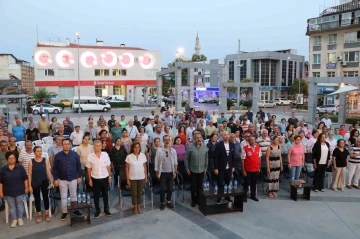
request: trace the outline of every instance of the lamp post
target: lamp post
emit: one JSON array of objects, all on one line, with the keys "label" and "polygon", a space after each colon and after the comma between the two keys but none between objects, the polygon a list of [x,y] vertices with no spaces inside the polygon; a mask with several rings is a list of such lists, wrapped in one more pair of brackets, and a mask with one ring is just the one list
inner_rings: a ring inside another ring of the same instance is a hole
[{"label": "lamp post", "polygon": [[178,48],[176,52],[176,56],[181,59],[183,58],[184,50],[184,48]]},{"label": "lamp post", "polygon": [[78,84],[78,112],[79,116],[81,114],[80,101],[80,67],[79,69],[80,63],[80,56],[79,45],[80,35],[77,31],[75,34],[75,35],[77,38],[78,47],[77,56],[77,61],[78,63],[77,68]]}]

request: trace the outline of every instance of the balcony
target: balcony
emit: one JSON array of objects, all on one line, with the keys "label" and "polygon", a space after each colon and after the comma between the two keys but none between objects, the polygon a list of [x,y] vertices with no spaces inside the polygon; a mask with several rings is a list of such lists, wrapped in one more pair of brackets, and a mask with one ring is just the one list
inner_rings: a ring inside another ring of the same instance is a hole
[{"label": "balcony", "polygon": [[321,64],[312,64],[312,69],[321,69]]},{"label": "balcony", "polygon": [[346,65],[343,65],[343,68],[350,68],[359,67],[359,62],[346,62]]},{"label": "balcony", "polygon": [[313,47],[313,51],[321,51],[321,45],[314,45]]},{"label": "balcony", "polygon": [[350,42],[346,43],[345,41],[344,45],[344,49],[355,48],[359,48],[360,46],[360,39],[358,39],[358,41],[356,42]]},{"label": "balcony", "polygon": [[328,8],[323,11],[320,15],[320,17],[330,15],[347,12],[356,10],[360,9],[360,0],[355,0],[357,1],[354,1],[347,3],[331,7]]},{"label": "balcony", "polygon": [[335,43],[336,44],[331,44],[327,45],[327,50],[336,50],[337,48],[337,44]]}]

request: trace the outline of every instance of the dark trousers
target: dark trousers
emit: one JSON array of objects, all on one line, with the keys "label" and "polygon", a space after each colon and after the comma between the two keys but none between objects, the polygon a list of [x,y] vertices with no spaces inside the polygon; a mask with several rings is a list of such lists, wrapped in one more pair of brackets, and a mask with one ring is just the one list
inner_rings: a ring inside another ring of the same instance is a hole
[{"label": "dark trousers", "polygon": [[190,176],[191,190],[191,197],[193,202],[198,203],[199,201],[199,193],[202,189],[203,191],[202,183],[203,185],[204,172],[200,173],[197,173],[191,172]]},{"label": "dark trousers", "polygon": [[45,137],[48,137],[50,135],[47,133],[40,133],[40,137],[41,139]]},{"label": "dark trousers", "polygon": [[247,195],[249,184],[250,186],[251,196],[254,197],[256,196],[256,189],[258,177],[258,172],[246,172],[247,176],[245,178],[243,188],[244,194],[245,196]]},{"label": "dark trousers", "polygon": [[33,193],[35,201],[35,207],[37,212],[41,212],[41,200],[40,193],[41,191],[42,195],[44,203],[44,208],[45,210],[49,210],[49,199],[48,190],[49,182],[48,180],[44,180],[39,186],[35,187],[33,187]]},{"label": "dark trousers", "polygon": [[174,181],[172,172],[168,173],[166,173],[162,172],[160,176],[161,189],[160,194],[160,201],[162,204],[165,203],[165,191],[167,195],[166,198],[166,199],[168,202],[172,200],[171,199],[173,188]]},{"label": "dark trousers", "polygon": [[317,168],[315,169],[313,183],[314,190],[320,190],[324,189],[324,181],[325,173],[327,166],[326,164],[317,164]]},{"label": "dark trousers", "polygon": [[104,210],[109,210],[108,195],[108,190],[109,186],[108,177],[107,178],[99,179],[92,178],[93,186],[94,202],[96,211],[100,211],[99,203],[100,193],[101,192],[103,198]]},{"label": "dark trousers", "polygon": [[113,187],[118,187],[119,185],[118,186],[120,171],[120,166],[114,166],[114,184],[115,186]]}]

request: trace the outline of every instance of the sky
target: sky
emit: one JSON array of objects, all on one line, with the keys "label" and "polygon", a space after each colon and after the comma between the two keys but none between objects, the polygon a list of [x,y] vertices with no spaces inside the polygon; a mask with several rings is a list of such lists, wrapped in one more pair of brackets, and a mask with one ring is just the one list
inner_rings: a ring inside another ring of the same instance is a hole
[{"label": "sky", "polygon": [[181,47],[185,50],[184,56],[190,57],[194,52],[195,37],[198,30],[201,46],[201,52],[209,59],[221,58],[228,54],[236,53],[238,49],[238,38],[241,38],[241,51],[254,51],[288,49],[297,49],[299,54],[308,58],[309,53],[308,38],[305,34],[307,25],[307,19],[317,17],[325,2],[326,8],[335,5],[339,0],[228,0],[224,1],[210,0],[184,0],[180,1],[158,0],[149,1],[145,0],[132,1],[110,0],[63,0],[59,1],[39,0],[0,0],[0,53],[10,53],[21,59],[32,62],[33,51],[37,38],[36,25],[38,29],[38,41],[43,41],[50,37],[56,37],[75,39],[75,32],[79,32],[81,36],[80,44],[86,44],[95,45],[96,39],[103,40],[105,45],[124,45],[159,51],[162,53],[162,65],[165,66],[175,58],[176,50]]}]

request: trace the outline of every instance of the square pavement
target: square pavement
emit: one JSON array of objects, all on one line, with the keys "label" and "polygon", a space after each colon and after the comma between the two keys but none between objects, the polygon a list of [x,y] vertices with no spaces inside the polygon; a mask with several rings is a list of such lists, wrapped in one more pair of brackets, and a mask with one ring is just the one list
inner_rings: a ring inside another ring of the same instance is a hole
[{"label": "square pavement", "polygon": [[[159,199],[156,195],[153,208],[150,201],[146,199],[146,207],[142,215],[133,215],[131,207],[131,198],[125,198],[125,206],[123,211],[119,211],[119,200],[115,189],[111,194],[111,207],[112,217],[105,217],[103,213],[99,219],[92,219],[91,226],[85,222],[76,223],[71,228],[69,218],[65,221],[60,221],[61,212],[53,217],[50,223],[43,222],[37,225],[34,216],[32,220],[24,219],[25,225],[21,227],[11,228],[9,224],[5,224],[5,212],[0,212],[0,224],[1,238],[20,238],[29,239],[54,238],[58,239],[83,238],[89,239],[126,238],[134,239],[191,238],[201,239],[210,238],[239,239],[244,238],[248,239],[257,238],[292,238],[337,239],[341,238],[352,239],[360,238],[360,190],[352,189],[347,189],[343,192],[335,192],[326,188],[326,192],[311,193],[311,201],[301,200],[296,202],[291,200],[288,191],[280,190],[278,198],[267,198],[259,185],[259,203],[251,200],[244,204],[244,212],[240,212],[203,216],[197,208],[190,208],[190,193],[185,190],[185,200],[183,204],[181,194],[178,198],[175,210],[165,209],[162,213],[159,209]],[[92,217],[95,210],[92,208]]]}]

